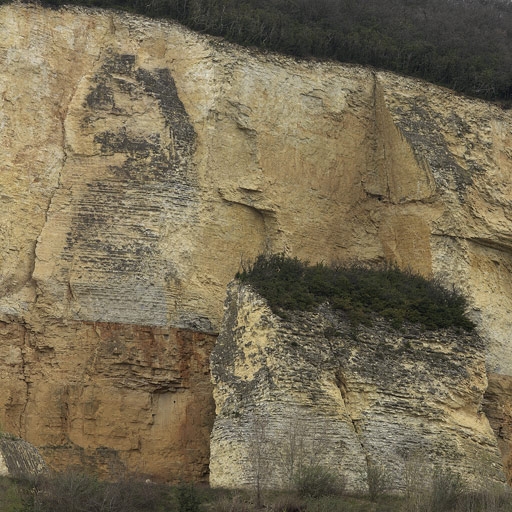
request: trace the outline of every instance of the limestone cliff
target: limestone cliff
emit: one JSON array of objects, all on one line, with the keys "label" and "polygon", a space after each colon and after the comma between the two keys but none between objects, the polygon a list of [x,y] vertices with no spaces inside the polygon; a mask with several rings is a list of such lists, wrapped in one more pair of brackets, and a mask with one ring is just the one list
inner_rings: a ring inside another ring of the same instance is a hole
[{"label": "limestone cliff", "polygon": [[92,469],[104,476],[117,475],[127,470],[166,480],[176,481],[180,478],[200,481],[207,477],[209,461],[209,437],[213,422],[214,408],[209,373],[209,357],[215,338],[211,335],[181,329],[95,322],[61,322],[53,321],[39,331],[13,322],[0,323],[0,352],[3,365],[1,376],[2,389],[2,425],[8,432],[16,432],[36,445],[52,468],[62,470],[71,465]]},{"label": "limestone cliff", "polygon": [[410,461],[423,459],[422,475],[432,465],[438,470],[443,467],[459,473],[468,481],[504,481],[504,474],[495,435],[481,409],[487,384],[483,344],[477,335],[445,330],[427,332],[411,326],[397,331],[377,319],[372,327],[353,327],[343,314],[323,306],[311,313],[287,313],[286,320],[272,313],[266,302],[246,285],[235,282],[229,287],[225,321],[212,355],[212,374],[217,413],[211,440],[210,483],[222,487],[251,487],[258,476],[263,487],[289,487],[304,466],[319,465],[339,473],[351,491],[364,489],[368,467],[382,467],[393,480],[390,488],[403,490]]},{"label": "limestone cliff", "polygon": [[504,378],[512,375],[512,294],[510,204],[512,197],[512,114],[487,103],[465,98],[430,84],[356,66],[304,61],[252,52],[186,30],[177,25],[114,12],[76,8],[54,10],[16,4],[0,6],[0,202],[0,424],[39,446],[54,464],[78,460],[108,469],[118,464],[165,479],[176,479],[184,467],[193,479],[207,473],[208,433],[214,419],[207,360],[221,321],[225,288],[242,261],[264,250],[281,251],[314,261],[337,259],[390,260],[454,284],[470,298],[473,315],[485,344],[488,369]]}]

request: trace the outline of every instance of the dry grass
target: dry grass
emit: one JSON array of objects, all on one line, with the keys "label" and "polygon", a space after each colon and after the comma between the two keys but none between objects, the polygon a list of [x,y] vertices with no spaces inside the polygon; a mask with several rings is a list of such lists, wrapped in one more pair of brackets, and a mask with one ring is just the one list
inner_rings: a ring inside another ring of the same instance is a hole
[{"label": "dry grass", "polygon": [[431,472],[423,471],[415,472],[416,477],[409,480],[407,491],[401,496],[386,493],[381,487],[376,495],[355,496],[339,493],[320,493],[316,496],[302,496],[297,492],[277,493],[264,492],[262,498],[262,506],[258,507],[254,493],[187,486],[185,494],[182,486],[176,488],[148,483],[136,478],[125,478],[113,483],[102,482],[92,476],[76,471],[54,474],[34,482],[16,482],[6,479],[0,479],[0,512],[262,512],[492,512],[512,512],[512,494],[511,489],[496,485],[487,485],[478,490],[468,490],[460,478],[446,471]]}]

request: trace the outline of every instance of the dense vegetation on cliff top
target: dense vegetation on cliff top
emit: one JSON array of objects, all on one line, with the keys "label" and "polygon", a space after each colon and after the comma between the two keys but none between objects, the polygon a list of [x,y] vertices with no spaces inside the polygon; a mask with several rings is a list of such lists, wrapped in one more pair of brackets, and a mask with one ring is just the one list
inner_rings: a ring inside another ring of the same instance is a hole
[{"label": "dense vegetation on cliff top", "polygon": [[504,105],[510,106],[512,99],[512,2],[504,0],[233,0],[41,0],[45,5],[77,4],[92,6],[123,9],[151,16],[175,19],[193,29],[220,36],[237,43],[273,50],[300,57],[312,56],[372,66],[422,78],[466,94],[490,100],[502,100]]},{"label": "dense vegetation on cliff top", "polygon": [[284,310],[310,310],[326,301],[335,309],[344,310],[353,324],[371,323],[371,318],[376,314],[386,318],[395,328],[406,322],[419,324],[428,329],[454,327],[472,331],[474,324],[465,316],[466,302],[464,297],[454,290],[450,291],[443,287],[438,281],[426,279],[411,272],[401,270],[394,266],[370,267],[358,264],[349,266],[316,264],[312,266],[295,258],[291,258],[281,254],[275,255],[260,255],[253,263],[237,274],[237,278],[252,285],[268,302],[273,311],[279,314]]}]

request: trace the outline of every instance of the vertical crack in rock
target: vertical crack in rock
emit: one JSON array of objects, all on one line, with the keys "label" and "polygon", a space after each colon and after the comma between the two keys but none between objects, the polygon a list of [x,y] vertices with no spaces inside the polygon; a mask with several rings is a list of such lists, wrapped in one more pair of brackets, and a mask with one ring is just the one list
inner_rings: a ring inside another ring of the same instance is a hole
[{"label": "vertical crack in rock", "polygon": [[28,326],[23,325],[23,344],[21,348],[21,375],[23,376],[23,380],[25,384],[25,397],[21,412],[20,411],[18,422],[18,434],[21,438],[26,436],[25,426],[26,412],[30,399],[31,392],[30,385],[30,377],[27,370],[27,364],[26,357],[30,346]]},{"label": "vertical crack in rock", "polygon": [[25,434],[25,425],[26,411],[29,403],[31,390],[30,365],[31,361],[30,346],[30,328],[24,321],[11,318],[5,321],[0,321],[0,345],[1,377],[4,388],[0,396],[0,422],[3,428],[7,432],[15,433],[21,436]]},{"label": "vertical crack in rock", "polygon": [[384,90],[377,75],[374,71],[372,85],[371,108],[367,137],[367,154],[366,173],[362,180],[363,189],[367,195],[392,204],[400,204],[426,200],[432,197],[436,191],[434,178],[422,154],[417,153],[395,122],[387,105]]},{"label": "vertical crack in rock", "polygon": [[[372,462],[371,453],[369,447],[365,446],[364,439],[364,434],[361,428],[360,423],[361,419],[357,418],[352,406],[349,396],[351,393],[348,388],[348,384],[341,368],[335,373],[335,381],[336,385],[339,390],[341,399],[352,428],[355,438],[359,444],[361,452],[364,458],[365,466],[365,473],[361,474],[360,477],[364,478],[365,474],[369,475]],[[361,482],[362,486],[365,487],[365,482]],[[355,401],[359,401],[357,397]]]},{"label": "vertical crack in rock", "polygon": [[[36,290],[36,303],[42,293],[37,285],[37,279],[34,279],[34,275],[35,267],[38,256],[38,246],[43,243],[43,234],[51,219],[51,214],[55,208],[55,201],[62,187],[62,178],[68,158],[68,137],[66,131],[66,122],[70,111],[70,107],[74,102],[80,83],[83,79],[83,76],[74,82],[72,90],[65,105],[62,105],[58,113],[58,118],[60,122],[61,136],[61,143],[62,157],[59,163],[59,168],[56,174],[55,184],[49,197],[44,212],[44,221],[38,236],[35,238],[33,254],[32,267],[30,273],[32,281],[36,283],[35,292]],[[104,47],[101,47],[90,69],[94,69],[97,62],[101,60]],[[71,283],[68,282],[68,288],[69,294],[73,299],[73,293],[71,287]]]},{"label": "vertical crack in rock", "polygon": [[384,164],[388,159],[386,143],[385,139],[390,135],[382,128],[382,93],[379,88],[377,73],[373,71],[371,73],[372,80],[371,91],[369,99],[368,125],[365,139],[366,157],[366,166],[364,174],[362,174],[361,179],[362,188],[366,195],[387,203],[396,201],[392,196],[388,164]]},{"label": "vertical crack in rock", "polygon": [[345,377],[344,377],[342,369],[341,369],[336,372],[335,379],[336,385],[339,390],[340,394],[341,400],[345,408],[347,414],[351,422],[353,429],[355,435],[358,440],[362,450],[368,456],[368,451],[364,446],[362,433],[358,423],[359,420],[354,417],[354,413],[352,409],[350,401],[348,397],[349,393]]},{"label": "vertical crack in rock", "polygon": [[390,174],[393,170],[388,167],[384,167],[378,161],[379,157],[383,162],[387,162],[389,158],[387,154],[387,149],[386,145],[382,140],[388,135],[385,130],[382,130],[382,120],[378,118],[383,116],[382,110],[387,113],[383,100],[376,73],[372,71],[373,81],[373,108],[375,128],[377,141],[376,142],[381,144],[381,155],[375,154],[376,165],[382,168],[378,171],[384,174],[385,178],[385,196],[388,201],[396,202],[396,198],[392,198],[392,191],[390,183]]},{"label": "vertical crack in rock", "polygon": [[[61,177],[67,160],[65,126],[65,120],[69,106],[69,101],[68,103],[65,112],[59,115],[62,134],[61,140],[62,158],[60,162],[59,168],[56,174],[55,184],[44,208],[44,220],[39,233],[35,239],[33,249],[33,256],[31,262],[30,274],[32,281],[35,281],[34,276],[38,247],[42,240],[43,231],[44,231],[49,221],[50,215],[55,198],[61,186]],[[76,85],[74,91],[71,97],[76,93]],[[38,289],[36,285],[36,294],[38,294]],[[37,295],[36,296],[36,302],[37,300]]]}]

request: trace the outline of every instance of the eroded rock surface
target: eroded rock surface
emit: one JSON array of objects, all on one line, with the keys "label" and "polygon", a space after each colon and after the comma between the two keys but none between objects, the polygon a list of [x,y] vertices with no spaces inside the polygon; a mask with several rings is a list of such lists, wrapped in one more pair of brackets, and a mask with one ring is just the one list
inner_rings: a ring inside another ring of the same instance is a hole
[{"label": "eroded rock surface", "polygon": [[132,471],[162,480],[175,481],[181,479],[201,481],[208,477],[209,439],[214,417],[214,407],[209,372],[209,357],[216,336],[181,329],[123,324],[76,322],[64,323],[54,323],[37,332],[15,323],[0,323],[0,353],[4,365],[1,375],[1,423],[8,432],[19,432],[21,436],[37,446],[52,468],[63,470],[70,466],[77,465],[96,471],[105,477]]},{"label": "eroded rock surface", "polygon": [[[70,8],[58,10],[16,4],[0,6],[0,307],[0,381],[2,404],[0,422],[12,432],[31,440],[54,462],[82,459],[107,469],[120,461],[132,469],[170,480],[187,465],[191,478],[206,473],[208,448],[206,432],[212,421],[211,397],[207,355],[221,323],[225,288],[241,264],[263,251],[282,251],[310,260],[389,260],[453,284],[470,298],[473,316],[485,345],[488,367],[497,374],[512,375],[512,314],[510,202],[512,198],[512,114],[487,103],[466,98],[423,82],[354,66],[302,61],[252,52],[186,30],[177,25],[116,12]],[[104,347],[109,343],[130,346],[124,364]],[[190,381],[181,371],[191,359],[197,362]],[[161,355],[158,364],[145,351],[153,342]],[[205,334],[205,346],[196,347],[196,332]],[[181,336],[193,346],[181,351]]]},{"label": "eroded rock surface", "polygon": [[427,332],[411,326],[397,332],[380,320],[370,327],[353,327],[342,314],[323,307],[314,313],[288,313],[286,321],[272,313],[265,301],[247,286],[234,282],[229,289],[225,321],[212,356],[212,376],[215,384],[216,418],[211,441],[210,483],[222,487],[252,487],[258,474],[264,487],[288,487],[303,466],[319,465],[340,473],[350,490],[361,490],[365,486],[367,467],[381,467],[393,481],[392,488],[404,490],[408,464],[412,460],[424,459],[423,473],[431,465],[457,472],[470,482],[494,481],[503,482],[504,474],[495,436],[481,407],[487,384],[483,343],[477,335],[445,330]]},{"label": "eroded rock surface", "polygon": [[483,404],[483,409],[495,433],[502,456],[503,463],[508,479],[508,483],[512,485],[512,378],[508,376],[493,374],[488,375],[488,386]]},{"label": "eroded rock surface", "polygon": [[6,476],[14,478],[33,478],[49,470],[43,458],[35,446],[19,438],[10,435],[0,434],[0,476]]}]

